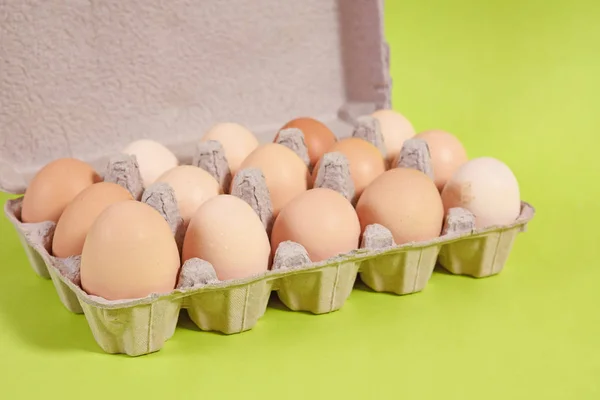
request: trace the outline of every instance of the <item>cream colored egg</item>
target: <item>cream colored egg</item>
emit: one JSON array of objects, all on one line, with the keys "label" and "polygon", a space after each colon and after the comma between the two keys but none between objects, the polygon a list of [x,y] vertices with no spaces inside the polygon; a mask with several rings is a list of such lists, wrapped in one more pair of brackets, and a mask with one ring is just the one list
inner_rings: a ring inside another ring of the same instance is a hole
[{"label": "cream colored egg", "polygon": [[386,150],[386,160],[390,165],[400,152],[404,141],[415,136],[415,130],[409,120],[401,114],[391,109],[380,109],[371,114],[371,116],[377,119],[380,124]]},{"label": "cream colored egg", "polygon": [[237,172],[244,159],[255,149],[259,146],[259,142],[252,132],[242,125],[235,123],[228,122],[226,123],[220,123],[213,126],[205,133],[201,140],[202,142],[210,140],[218,141],[223,147],[230,170],[233,176]]},{"label": "cream colored egg", "polygon": [[169,170],[159,177],[155,182],[160,182],[167,183],[173,188],[178,205],[179,212],[186,225],[197,209],[207,200],[218,195],[221,191],[221,187],[215,178],[203,169],[189,165],[181,165]]},{"label": "cream colored egg", "polygon": [[491,157],[479,157],[471,160],[461,166],[447,183],[441,194],[446,213],[450,208],[459,207],[464,208],[473,213],[476,219],[475,224],[477,228],[511,224],[516,220],[520,213],[520,193],[518,181],[509,167],[501,161]]},{"label": "cream colored egg", "polygon": [[155,141],[147,139],[141,139],[131,143],[122,150],[123,153],[135,156],[137,160],[144,187],[146,188],[156,181],[159,176],[168,170],[173,168],[178,165],[178,161],[175,155],[165,146]]}]

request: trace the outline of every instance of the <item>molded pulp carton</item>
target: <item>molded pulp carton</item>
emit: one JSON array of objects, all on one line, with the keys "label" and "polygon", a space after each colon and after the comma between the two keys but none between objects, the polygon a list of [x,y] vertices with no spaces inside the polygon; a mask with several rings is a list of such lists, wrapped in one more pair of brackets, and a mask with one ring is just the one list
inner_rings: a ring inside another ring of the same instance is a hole
[{"label": "molded pulp carton", "polygon": [[[102,171],[109,157],[135,139],[148,138],[160,141],[172,150],[184,164],[191,162],[196,141],[215,122],[234,121],[249,127],[262,142],[271,142],[278,128],[293,117],[312,116],[326,123],[340,137],[351,135],[356,118],[380,108],[390,107],[389,51],[383,35],[383,1],[369,0],[307,0],[295,2],[236,0],[225,2],[212,1],[108,0],[101,2],[69,2],[53,0],[35,2],[11,2],[3,6],[9,18],[1,27],[3,59],[8,60],[0,73],[0,190],[22,194],[34,172],[53,159],[68,156],[83,159]],[[264,313],[272,290],[291,309],[323,314],[341,308],[351,292],[357,275],[373,290],[405,294],[421,291],[426,285],[438,260],[453,273],[484,277],[501,271],[515,238],[533,216],[534,208],[523,202],[520,217],[510,226],[447,234],[429,242],[357,250],[319,263],[283,267],[255,277],[234,281],[201,280],[190,286],[136,300],[110,301],[86,294],[78,284],[77,257],[60,260],[48,254],[55,223],[28,224],[20,222],[21,199],[8,200],[4,211],[17,230],[31,264],[38,275],[51,278],[65,307],[76,313],[84,313],[97,342],[105,352],[139,355],[157,351],[173,335],[181,308],[186,310],[199,329],[235,333],[251,329]]]}]

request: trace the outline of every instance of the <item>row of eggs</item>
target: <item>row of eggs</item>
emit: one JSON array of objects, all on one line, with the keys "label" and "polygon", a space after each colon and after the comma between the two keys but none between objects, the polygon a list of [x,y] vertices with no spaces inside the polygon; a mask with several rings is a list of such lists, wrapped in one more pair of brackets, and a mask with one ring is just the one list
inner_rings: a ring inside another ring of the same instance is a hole
[{"label": "row of eggs", "polygon": [[[468,159],[462,144],[451,134],[441,131],[429,131],[415,135],[427,144],[433,170],[433,179],[417,169],[396,168],[404,142],[415,136],[412,126],[401,114],[391,110],[381,110],[372,114],[378,125],[385,147],[383,151],[367,140],[355,137],[338,140],[327,126],[313,118],[298,118],[287,123],[280,130],[295,128],[301,130],[308,153],[308,160],[304,160],[289,148],[276,142],[262,145],[248,129],[234,122],[214,125],[199,141],[218,141],[223,148],[231,175],[248,168],[257,168],[262,172],[268,189],[275,219],[270,237],[257,213],[243,200],[229,194],[231,187],[224,187],[207,171],[192,165],[179,165],[177,158],[165,147],[155,141],[141,140],[132,143],[122,151],[136,157],[143,186],[147,188],[162,182],[172,187],[185,228],[183,243],[179,249],[170,226],[159,212],[135,198],[128,190],[117,184],[104,182],[92,167],[82,161],[70,158],[55,160],[41,169],[31,182],[24,196],[21,217],[24,223],[47,221],[57,222],[52,245],[52,254],[60,258],[81,255],[81,286],[87,293],[111,300],[143,297],[151,293],[169,292],[174,288],[181,263],[196,257],[212,263],[220,280],[241,278],[267,271],[279,244],[288,240],[301,244],[307,251],[312,262],[316,262],[356,249],[366,226],[377,223],[389,228],[396,244],[433,239],[441,234],[445,214],[452,207],[465,207],[476,216],[476,227],[513,223],[519,214],[520,202],[518,185],[515,177],[506,165],[492,158]],[[355,191],[352,200],[331,189],[313,187],[324,154],[338,152],[346,156]]]}]

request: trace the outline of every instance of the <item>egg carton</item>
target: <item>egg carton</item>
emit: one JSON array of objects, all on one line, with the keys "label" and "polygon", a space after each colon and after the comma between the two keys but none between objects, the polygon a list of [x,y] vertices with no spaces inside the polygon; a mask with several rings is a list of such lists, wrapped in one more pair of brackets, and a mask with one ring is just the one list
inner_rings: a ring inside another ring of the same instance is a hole
[{"label": "egg carton", "polygon": [[[3,43],[15,65],[0,69],[0,81],[15,82],[0,93],[0,190],[21,195],[33,174],[52,159],[69,156],[83,159],[100,172],[110,157],[135,139],[146,138],[164,143],[183,164],[201,163],[193,158],[199,135],[216,122],[233,121],[248,127],[262,143],[273,141],[273,135],[284,122],[305,114],[323,121],[340,139],[353,133],[372,142],[385,153],[381,137],[374,135],[373,120],[361,118],[378,109],[391,107],[390,51],[383,35],[383,0],[307,0],[281,5],[279,0],[262,0],[259,8],[254,0],[237,0],[234,8],[227,2],[209,0],[166,3],[160,0],[138,0],[106,2],[91,10],[89,4],[48,0],[48,7],[31,9],[21,2],[9,3],[9,12],[29,15],[28,19],[9,21],[3,30]],[[7,201],[4,212],[15,227],[33,269],[40,276],[51,279],[64,306],[74,313],[84,313],[96,341],[105,352],[141,355],[159,350],[174,333],[180,310],[185,308],[198,328],[231,334],[251,329],[264,313],[272,290],[289,309],[322,314],[339,309],[347,299],[358,275],[374,291],[408,294],[424,290],[437,260],[451,272],[484,277],[501,271],[516,236],[534,215],[533,207],[523,202],[520,217],[511,225],[474,231],[467,215],[457,210],[444,235],[432,241],[395,246],[386,228],[370,225],[362,241],[363,248],[319,263],[308,263],[302,248],[291,242],[281,246],[273,269],[261,275],[235,281],[217,282],[209,264],[195,258],[182,266],[178,289],[132,301],[108,301],[85,293],[79,285],[78,256],[60,260],[49,253],[55,224],[51,222],[29,224],[20,222],[21,198]],[[48,35],[61,41],[60,51],[38,54],[28,50]],[[349,197],[353,192],[347,181],[332,179],[318,182]],[[216,167],[214,176],[225,186],[231,177]],[[165,41],[165,26],[178,26]],[[269,214],[257,210],[269,230]],[[41,21],[35,32],[28,28],[31,20]],[[143,188],[128,187],[138,199]],[[415,167],[426,172],[415,158]]]},{"label": "egg carton", "polygon": [[251,329],[265,312],[272,291],[276,291],[279,298],[290,310],[323,314],[341,309],[350,294],[358,277],[375,292],[389,292],[401,295],[422,291],[431,276],[437,261],[452,273],[483,277],[499,273],[505,264],[517,234],[525,229],[534,214],[534,207],[523,201],[520,215],[514,223],[503,227],[451,232],[428,242],[393,245],[389,232],[384,227],[373,225],[366,230],[363,239],[363,248],[317,263],[309,263],[297,244],[288,243],[277,250],[289,252],[285,257],[276,257],[274,268],[266,273],[244,279],[228,281],[217,281],[209,266],[197,259],[189,260],[182,268],[178,286],[187,286],[165,294],[153,294],[142,299],[119,301],[110,301],[85,293],[80,287],[78,273],[79,256],[60,260],[49,253],[55,223],[51,222],[35,223],[22,223],[19,219],[22,197],[6,201],[5,212],[18,233],[34,271],[44,277],[51,277],[63,306],[75,313],[84,313],[96,341],[105,352],[126,354],[136,356],[158,351],[174,333],[181,309],[186,309],[192,321],[203,331],[217,331],[227,334],[239,333]]}]

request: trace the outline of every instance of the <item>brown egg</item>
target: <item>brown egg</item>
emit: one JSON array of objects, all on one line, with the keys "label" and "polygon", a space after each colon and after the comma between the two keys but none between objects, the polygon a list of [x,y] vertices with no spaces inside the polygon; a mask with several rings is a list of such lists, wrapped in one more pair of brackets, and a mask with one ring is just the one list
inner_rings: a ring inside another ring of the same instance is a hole
[{"label": "brown egg", "polygon": [[356,212],[348,200],[336,191],[324,188],[316,188],[305,192],[297,197],[285,206],[277,218],[274,224],[271,237],[271,253],[274,254],[279,244],[284,241],[291,240],[304,246],[313,262],[321,261],[352,250],[358,248],[361,230],[359,221]]},{"label": "brown egg", "polygon": [[80,255],[82,251],[85,238],[91,226],[100,213],[110,205],[119,201],[128,200],[134,200],[130,192],[118,184],[106,182],[100,182],[90,186],[79,193],[65,209],[57,223],[52,244],[52,251],[54,256],[64,258],[75,255]]},{"label": "brown egg", "polygon": [[121,201],[108,206],[97,218],[87,234],[82,251],[80,273],[82,288],[89,294],[112,300],[142,298],[153,293],[167,293],[174,289],[180,265],[180,257],[173,234],[166,220],[152,207],[144,203],[136,201]]},{"label": "brown egg", "polygon": [[386,149],[386,161],[391,164],[401,151],[404,141],[411,138],[415,135],[415,131],[410,121],[397,111],[389,109],[380,109],[370,115],[379,121]]},{"label": "brown egg", "polygon": [[429,130],[418,134],[416,138],[422,139],[427,142],[430,152],[435,182],[439,191],[441,191],[446,183],[460,166],[468,161],[467,153],[461,142],[453,135],[447,132],[439,130]]},{"label": "brown egg", "polygon": [[[340,140],[327,150],[327,153],[332,152],[339,152],[346,156],[350,165],[350,172],[355,188],[355,199],[359,198],[363,191],[369,184],[386,170],[386,165],[381,153],[373,144],[363,139],[351,137]],[[312,176],[313,184],[316,179],[320,162],[320,160],[313,170]]]},{"label": "brown egg", "polygon": [[57,221],[67,205],[83,190],[93,184],[103,180],[89,164],[74,158],[63,158],[52,161],[41,169],[33,178],[25,192],[22,205],[21,220],[27,223],[32,223],[46,221]]},{"label": "brown egg", "polygon": [[307,167],[300,157],[287,147],[276,143],[262,144],[246,158],[240,167],[240,170],[246,168],[257,168],[261,170],[264,176],[270,195],[272,204],[275,217],[283,207],[291,200],[308,189],[309,185],[310,175]]},{"label": "brown egg", "polygon": [[[322,156],[337,140],[337,139],[333,132],[323,123],[315,119],[307,117],[300,117],[292,120],[285,124],[281,129],[295,128],[299,129],[303,132],[310,160],[310,165],[314,166]],[[278,134],[274,139],[276,142]]]},{"label": "brown egg", "polygon": [[357,204],[356,209],[363,232],[368,225],[376,223],[384,226],[392,232],[396,244],[429,240],[439,236],[441,232],[444,213],[441,197],[433,181],[425,174],[418,170],[403,168],[396,168],[387,171],[370,184],[363,193]]},{"label": "brown egg", "polygon": [[196,257],[211,263],[219,279],[224,280],[242,278],[263,272],[268,270],[270,250],[269,238],[259,217],[248,203],[232,195],[220,195],[206,201],[195,213],[186,232],[182,253],[183,262],[191,258]]}]

